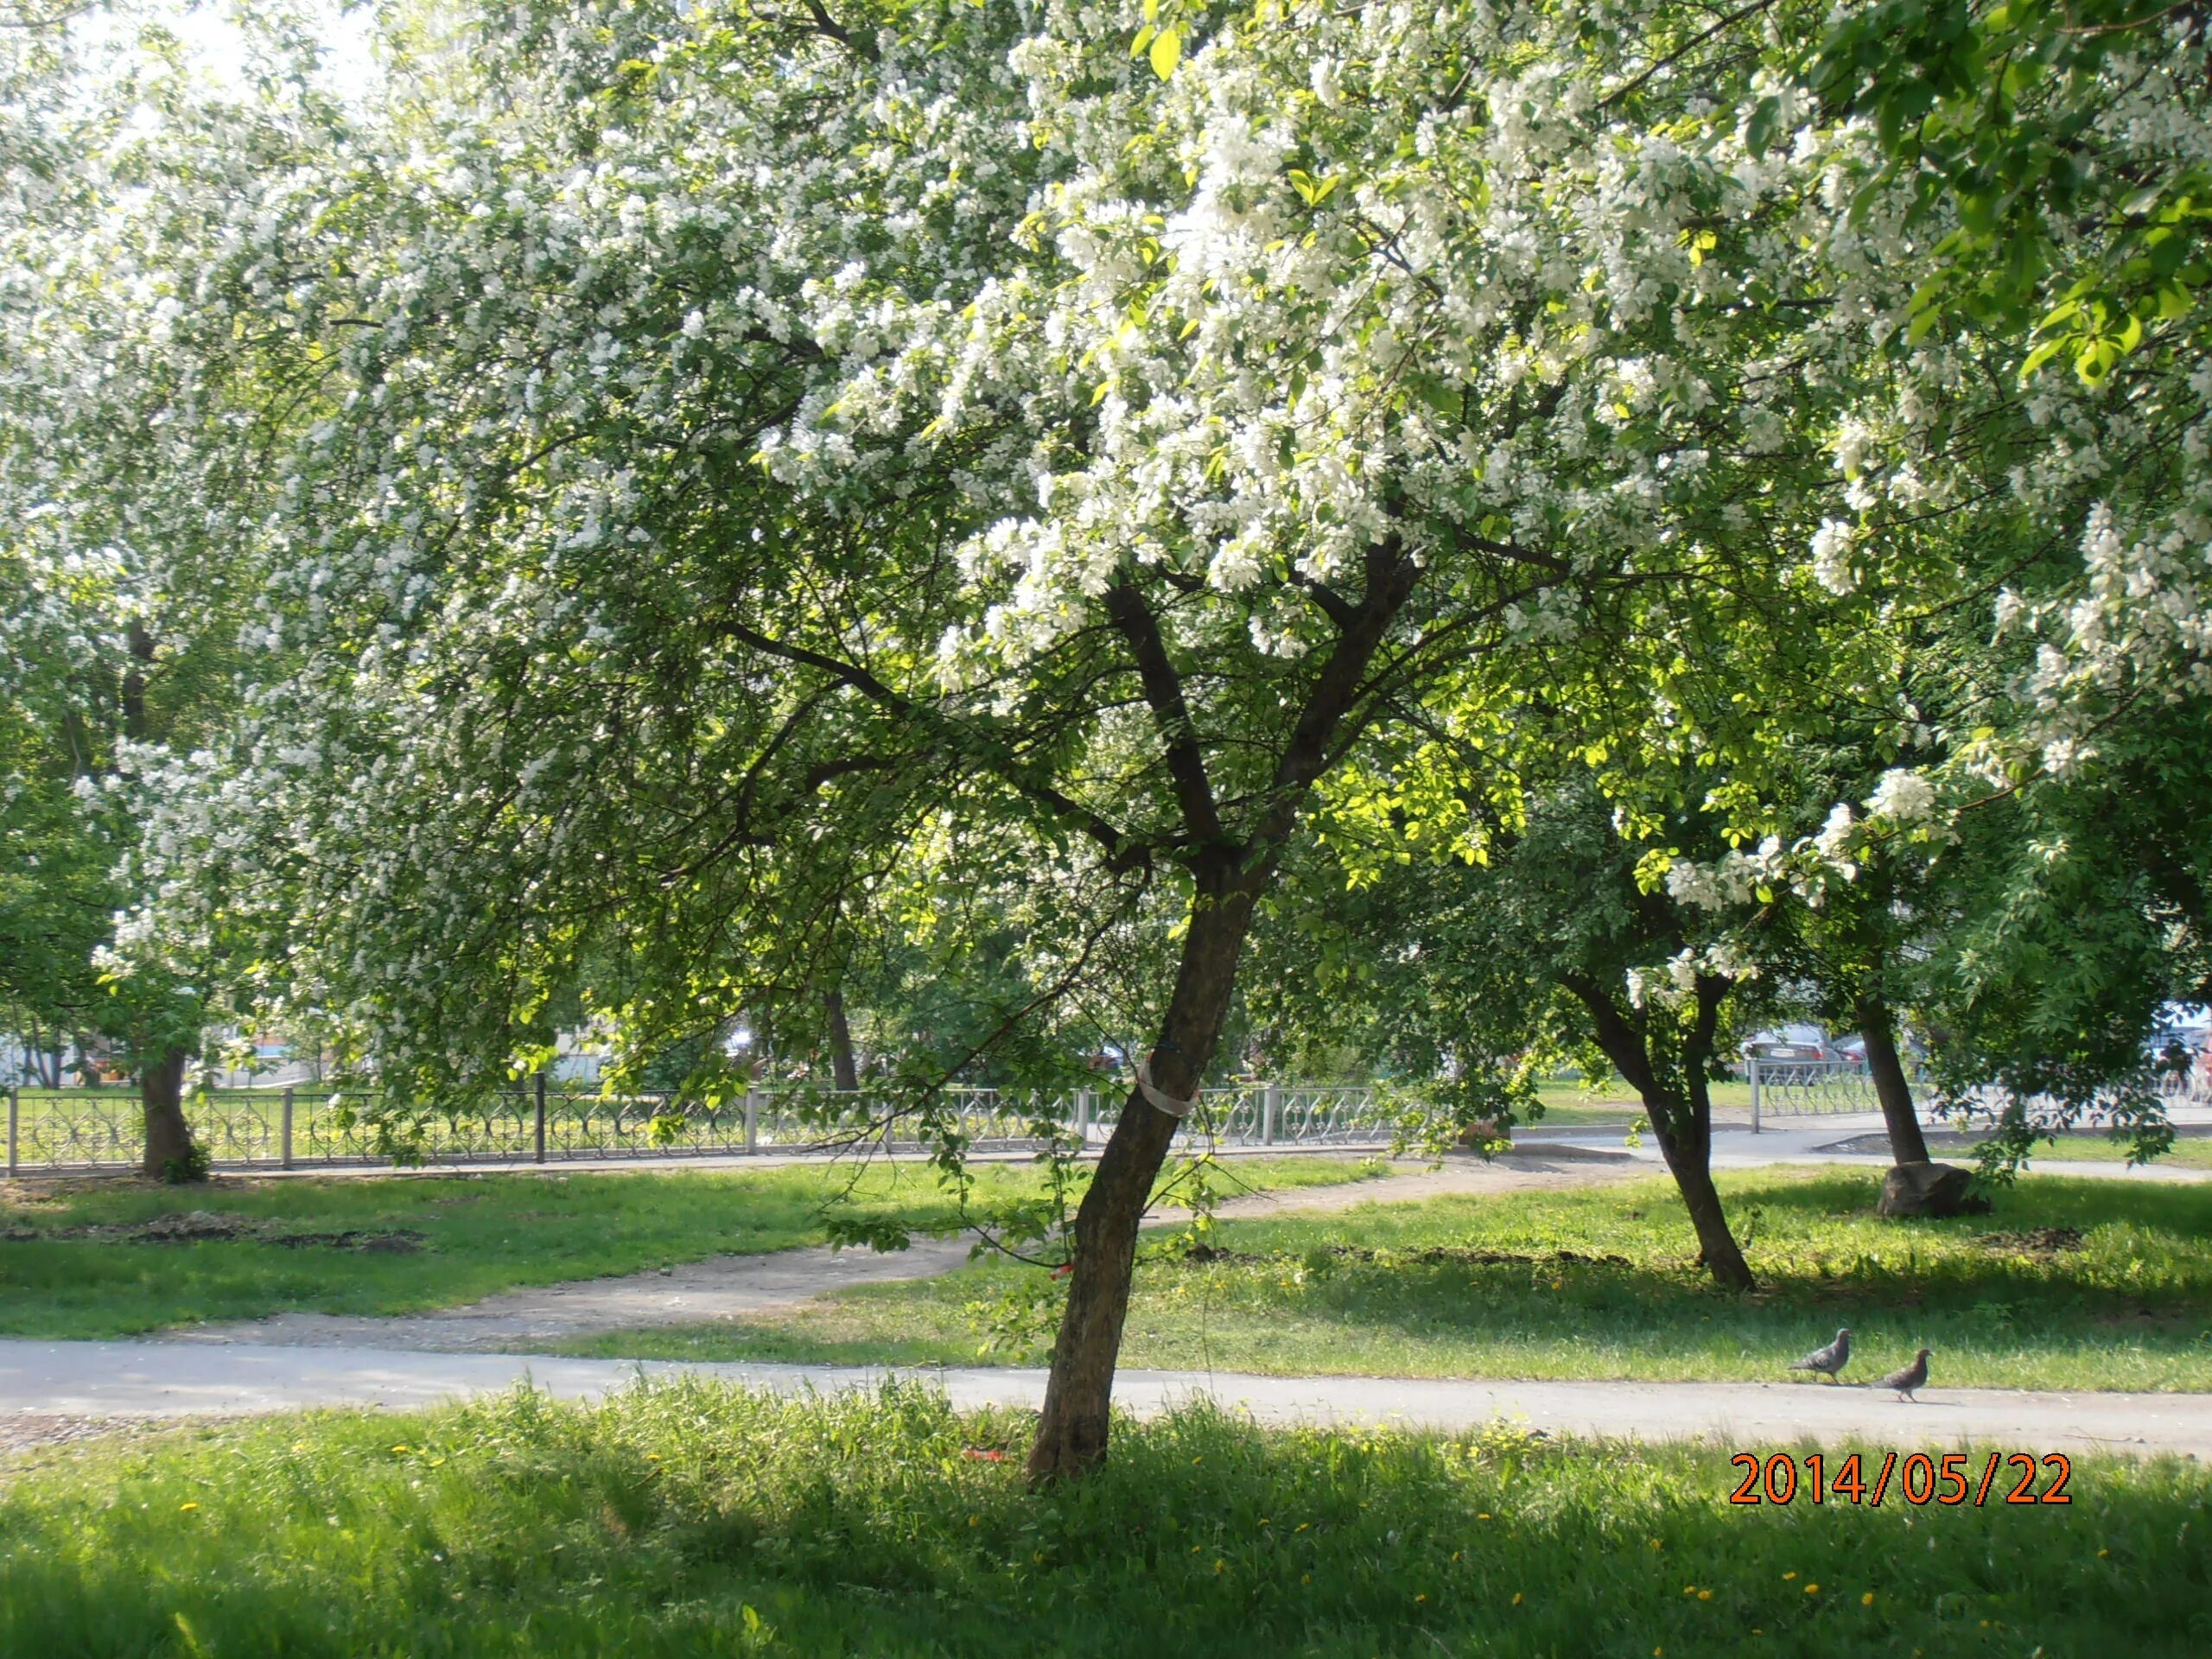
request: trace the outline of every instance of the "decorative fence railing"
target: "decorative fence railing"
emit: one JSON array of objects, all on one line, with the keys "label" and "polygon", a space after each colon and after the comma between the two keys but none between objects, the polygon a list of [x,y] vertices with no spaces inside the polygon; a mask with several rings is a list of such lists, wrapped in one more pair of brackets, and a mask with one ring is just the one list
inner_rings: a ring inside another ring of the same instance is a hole
[{"label": "decorative fence railing", "polygon": [[[1775,1117],[1879,1112],[1880,1107],[1871,1077],[1863,1063],[1850,1060],[1822,1061],[1781,1059],[1753,1054],[1746,1057],[1745,1072],[1749,1083],[1753,1128]],[[2202,1056],[2184,1069],[2158,1073],[2156,1087],[2166,1108],[2212,1109],[2212,1071]],[[1946,1113],[1936,1092],[1916,1075],[1910,1079],[1919,1111],[1936,1122]],[[1978,1110],[1998,1111],[2008,1096],[1992,1085],[1974,1090],[1966,1099]],[[2098,1122],[2093,1111],[2085,1121]]]},{"label": "decorative fence railing", "polygon": [[[913,1149],[931,1138],[920,1118],[881,1096],[764,1089],[714,1107],[659,1092],[612,1096],[535,1084],[462,1110],[380,1111],[373,1096],[314,1087],[203,1090],[187,1097],[186,1116],[196,1141],[216,1168],[526,1163],[824,1152],[841,1147]],[[1190,1124],[1198,1135],[1226,1147],[1382,1147],[1390,1142],[1398,1121],[1366,1087],[1260,1084],[1205,1090]],[[134,1090],[9,1091],[5,1160],[8,1173],[138,1166],[143,1156],[143,1111]],[[936,1121],[981,1151],[1038,1149],[1052,1125],[1094,1149],[1103,1144],[1122,1096],[1118,1090],[1043,1091],[963,1087],[942,1091]]]},{"label": "decorative fence railing", "polygon": [[1871,1076],[1863,1062],[1847,1060],[1807,1060],[1776,1058],[1753,1052],[1745,1057],[1745,1075],[1749,1084],[1752,1127],[1755,1131],[1769,1118],[1879,1111],[1879,1103]]}]

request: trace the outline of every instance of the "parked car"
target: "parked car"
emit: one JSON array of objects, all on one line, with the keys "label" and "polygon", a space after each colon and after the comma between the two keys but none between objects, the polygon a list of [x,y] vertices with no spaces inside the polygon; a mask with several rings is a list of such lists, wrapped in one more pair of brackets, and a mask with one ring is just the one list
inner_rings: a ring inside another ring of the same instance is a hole
[{"label": "parked car", "polygon": [[1741,1045],[1745,1056],[1756,1053],[1762,1060],[1805,1063],[1833,1062],[1843,1057],[1820,1027],[1804,1024],[1796,1024],[1755,1033]]}]

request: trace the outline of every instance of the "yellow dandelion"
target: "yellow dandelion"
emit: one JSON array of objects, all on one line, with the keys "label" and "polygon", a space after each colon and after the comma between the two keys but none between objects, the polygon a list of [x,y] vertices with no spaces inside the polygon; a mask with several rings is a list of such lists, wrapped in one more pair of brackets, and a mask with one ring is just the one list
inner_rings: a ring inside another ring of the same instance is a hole
[{"label": "yellow dandelion", "polygon": [[1805,1586],[1803,1593],[1809,1595],[1814,1595],[1819,1592],[1821,1586],[1816,1583],[1809,1583]]},{"label": "yellow dandelion", "polygon": [[972,1528],[980,1527],[980,1515],[971,1515],[969,1524]]},{"label": "yellow dandelion", "polygon": [[1301,1584],[1310,1584],[1312,1581],[1312,1575],[1308,1573],[1301,1576]]},{"label": "yellow dandelion", "polygon": [[1512,1599],[1512,1605],[1522,1605],[1523,1601],[1523,1596],[1522,1592],[1516,1592]]},{"label": "yellow dandelion", "polygon": [[429,1459],[429,1466],[434,1468],[443,1466],[448,1461],[447,1458],[441,1456]]},{"label": "yellow dandelion", "polygon": [[1225,1560],[1217,1558],[1214,1565],[1214,1572],[1217,1576],[1224,1572],[1225,1567]]},{"label": "yellow dandelion", "polygon": [[410,1452],[413,1448],[404,1444],[392,1446],[391,1450],[395,1454],[403,1454]]},{"label": "yellow dandelion", "polygon": [[1696,1592],[1698,1587],[1694,1584],[1684,1586],[1683,1593],[1687,1596],[1694,1596]]},{"label": "yellow dandelion", "polygon": [[1267,1518],[1262,1517],[1257,1522],[1257,1525],[1261,1527],[1267,1527],[1271,1525],[1271,1522]]},{"label": "yellow dandelion", "polygon": [[1713,1592],[1709,1589],[1700,1589],[1698,1592],[1698,1599],[1701,1601],[1710,1601],[1713,1598]]},{"label": "yellow dandelion", "polygon": [[1478,1512],[1478,1519],[1484,1521],[1491,1519],[1491,1516],[1486,1512]]},{"label": "yellow dandelion", "polygon": [[1294,1530],[1297,1532],[1302,1532],[1308,1529],[1311,1523],[1305,1523],[1301,1522]]},{"label": "yellow dandelion", "polygon": [[1459,1561],[1461,1558],[1461,1552],[1455,1550],[1451,1558],[1453,1562]]},{"label": "yellow dandelion", "polygon": [[646,1453],[646,1460],[658,1462],[663,1460],[661,1454],[656,1453]]},{"label": "yellow dandelion", "polygon": [[1871,1607],[1875,1602],[1875,1593],[1870,1591],[1862,1596],[1862,1605]]},{"label": "yellow dandelion", "polygon": [[2098,1552],[2098,1558],[2102,1559],[2108,1557],[2110,1553],[2108,1548],[2101,1548]]},{"label": "yellow dandelion", "polygon": [[197,1510],[200,1506],[195,1502],[186,1502],[181,1505],[181,1512],[188,1512]]},{"label": "yellow dandelion", "polygon": [[1785,1572],[1783,1575],[1785,1581],[1793,1580],[1798,1576],[1795,1570]]},{"label": "yellow dandelion", "polygon": [[1416,1604],[1425,1603],[1428,1599],[1426,1593],[1417,1593],[1414,1599]]}]

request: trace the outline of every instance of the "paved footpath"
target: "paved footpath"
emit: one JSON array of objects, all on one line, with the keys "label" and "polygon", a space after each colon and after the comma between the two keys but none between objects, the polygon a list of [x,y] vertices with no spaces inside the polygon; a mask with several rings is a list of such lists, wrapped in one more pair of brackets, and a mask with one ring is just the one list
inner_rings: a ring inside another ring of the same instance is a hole
[{"label": "paved footpath", "polygon": [[[2009,1451],[2171,1452],[2212,1460],[2212,1395],[1935,1389],[1910,1404],[1870,1388],[1811,1382],[1669,1383],[1483,1382],[1356,1377],[1271,1377],[1230,1373],[1124,1370],[1117,1380],[1116,1403],[1144,1415],[1204,1395],[1265,1422],[1469,1429],[1499,1421],[1554,1433],[1650,1440],[1704,1439],[1735,1449],[1782,1446],[1976,1446]],[[685,1375],[786,1392],[871,1388],[893,1373],[884,1369],[749,1363],[690,1364],[528,1356],[271,1345],[0,1340],[0,1426],[10,1411],[73,1418],[152,1419],[344,1405],[415,1408],[530,1382],[562,1397],[594,1398],[637,1381]],[[902,1374],[941,1384],[957,1407],[1039,1405],[1046,1380],[1041,1370],[915,1369]]]}]

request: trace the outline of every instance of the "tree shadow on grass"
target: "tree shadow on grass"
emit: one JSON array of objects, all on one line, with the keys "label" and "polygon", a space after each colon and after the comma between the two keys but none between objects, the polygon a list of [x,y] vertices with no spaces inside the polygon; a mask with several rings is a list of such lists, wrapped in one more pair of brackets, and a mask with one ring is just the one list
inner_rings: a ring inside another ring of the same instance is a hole
[{"label": "tree shadow on grass", "polygon": [[1783,1377],[1787,1362],[1850,1325],[1866,1376],[1904,1363],[1921,1344],[1936,1348],[1937,1377],[1999,1386],[2212,1387],[2212,1190],[2042,1179],[1999,1193],[1993,1215],[1936,1223],[1880,1223],[1871,1214],[1875,1182],[1858,1174],[1731,1180],[1727,1196],[1762,1287],[1748,1297],[1720,1294],[1690,1258],[1688,1227],[1656,1184],[1512,1201],[1452,1200],[1220,1230],[1228,1260],[1150,1268],[1132,1324],[1143,1344],[1179,1278],[1210,1315],[1210,1358],[1226,1370],[1258,1344],[1269,1370],[1292,1369],[1302,1346],[1311,1369],[1462,1374]]}]

